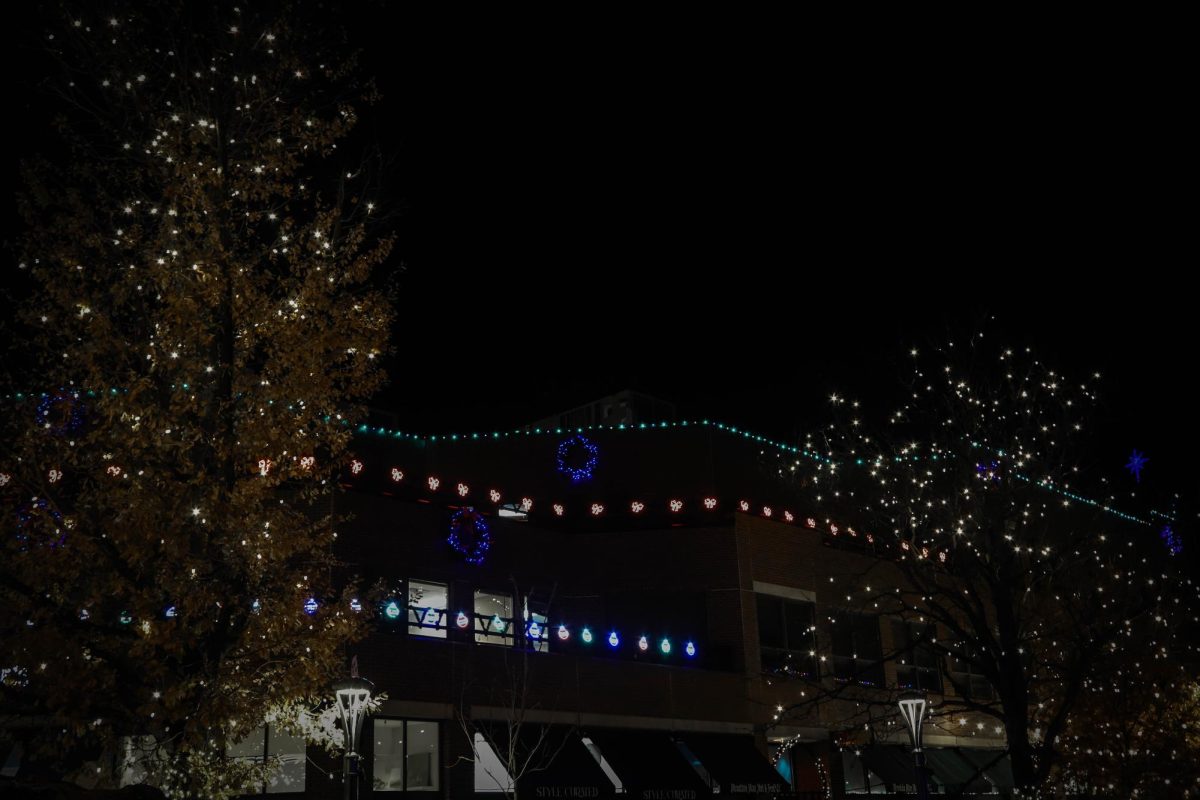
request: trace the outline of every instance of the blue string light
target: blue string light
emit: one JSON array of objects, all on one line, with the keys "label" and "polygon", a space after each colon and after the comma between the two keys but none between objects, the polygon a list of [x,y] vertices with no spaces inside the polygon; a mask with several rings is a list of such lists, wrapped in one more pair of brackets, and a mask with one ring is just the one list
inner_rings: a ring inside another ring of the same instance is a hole
[{"label": "blue string light", "polygon": [[[568,476],[572,482],[579,482],[591,479],[595,468],[598,462],[599,447],[581,435],[577,434],[560,442],[557,452],[557,461],[558,471]],[[579,461],[583,462],[580,467]]]},{"label": "blue string light", "polygon": [[456,512],[451,518],[447,540],[451,548],[462,555],[467,562],[474,565],[482,564],[490,547],[491,539],[490,529],[483,516],[469,506]]}]

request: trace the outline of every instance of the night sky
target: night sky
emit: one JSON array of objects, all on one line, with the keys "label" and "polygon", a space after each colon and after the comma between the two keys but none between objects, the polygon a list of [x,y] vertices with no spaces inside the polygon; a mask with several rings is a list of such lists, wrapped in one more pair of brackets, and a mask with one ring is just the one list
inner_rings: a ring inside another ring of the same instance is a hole
[{"label": "night sky", "polygon": [[[1181,494],[1192,532],[1200,486],[1191,394],[1197,343],[1195,290],[1185,288],[1184,266],[1196,260],[1177,186],[1183,128],[1166,84],[1141,81],[1152,66],[1075,69],[1022,56],[989,63],[938,62],[918,56],[873,59],[847,47],[830,57],[771,25],[742,26],[717,19],[609,30],[562,21],[556,37],[535,34],[545,20],[529,20],[528,34],[512,35],[416,20],[407,9],[360,3],[345,17],[385,98],[366,115],[358,144],[378,146],[387,164],[380,201],[401,235],[387,283],[399,304],[391,385],[376,401],[410,431],[510,428],[627,387],[675,401],[683,418],[710,417],[785,439],[813,429],[827,416],[831,391],[864,401],[866,420],[891,410],[909,349],[965,339],[982,325],[998,343],[1033,346],[1067,374],[1104,373],[1096,466],[1118,480],[1134,447],[1148,455],[1145,492]],[[46,103],[28,70],[17,72],[16,157],[36,151],[46,129]],[[38,35],[31,22],[8,64],[24,63]]]}]

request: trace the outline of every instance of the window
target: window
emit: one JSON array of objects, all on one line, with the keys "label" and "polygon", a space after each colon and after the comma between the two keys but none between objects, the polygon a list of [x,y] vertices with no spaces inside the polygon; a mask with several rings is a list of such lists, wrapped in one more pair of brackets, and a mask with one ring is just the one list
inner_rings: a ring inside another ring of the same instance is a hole
[{"label": "window", "polygon": [[505,766],[482,734],[477,732],[474,736],[475,753],[474,776],[474,786],[477,793],[497,793],[506,792],[511,793],[514,789],[513,782]]},{"label": "window", "polygon": [[897,683],[900,688],[915,689],[940,693],[942,688],[939,653],[928,643],[936,642],[936,629],[934,625],[893,620],[892,625],[893,637],[897,660]]},{"label": "window", "polygon": [[758,593],[757,601],[759,638],[762,666],[764,672],[814,679],[819,676],[815,622],[815,608],[814,603]]},{"label": "window", "polygon": [[231,760],[262,763],[265,757],[279,761],[280,766],[272,775],[264,789],[265,793],[303,792],[305,788],[305,774],[306,766],[305,743],[303,737],[294,736],[272,726],[263,726],[255,729],[240,741],[227,746],[227,755]]},{"label": "window", "polygon": [[439,726],[437,722],[377,718],[373,722],[373,750],[372,787],[374,791],[385,792],[411,790],[437,791],[440,785]]},{"label": "window", "polygon": [[836,680],[879,686],[884,685],[879,620],[875,615],[844,612],[831,616],[834,674]]},{"label": "window", "polygon": [[974,664],[972,650],[970,645],[963,643],[950,648],[954,653],[950,659],[950,681],[957,694],[968,699],[980,702],[989,702],[995,699],[994,690],[990,682],[980,671],[978,665]]},{"label": "window", "polygon": [[445,584],[414,580],[410,580],[408,591],[408,628],[410,635],[438,638],[446,638],[447,624],[448,590]]},{"label": "window", "polygon": [[513,640],[513,603],[512,596],[508,594],[478,590],[474,592],[475,638],[476,643],[511,644]]}]

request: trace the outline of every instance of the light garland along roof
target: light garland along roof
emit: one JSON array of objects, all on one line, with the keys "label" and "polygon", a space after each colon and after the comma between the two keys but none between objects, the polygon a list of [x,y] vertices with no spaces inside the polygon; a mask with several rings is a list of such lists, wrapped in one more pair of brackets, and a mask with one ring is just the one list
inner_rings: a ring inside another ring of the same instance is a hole
[{"label": "light garland along roof", "polygon": [[[381,426],[358,425],[356,433],[390,439],[426,443],[445,443],[491,441],[501,441],[525,437],[558,436],[602,431],[611,432],[662,430],[677,428],[710,428],[772,448],[785,455],[798,456],[824,464],[835,464],[833,460],[805,448],[786,444],[735,426],[703,419],[688,421],[609,425],[595,425],[571,427],[539,427],[482,433],[428,435],[389,429]],[[1012,473],[1019,479],[1073,501],[1088,505],[1125,521],[1149,527],[1154,523],[1093,499],[1073,492],[1046,479],[1038,480],[1019,473]],[[1151,509],[1150,515],[1173,523],[1175,516]],[[893,461],[920,460],[921,456],[896,456]],[[857,466],[867,466],[865,459],[858,458],[853,462]],[[940,459],[936,453],[929,457],[935,461]]]}]

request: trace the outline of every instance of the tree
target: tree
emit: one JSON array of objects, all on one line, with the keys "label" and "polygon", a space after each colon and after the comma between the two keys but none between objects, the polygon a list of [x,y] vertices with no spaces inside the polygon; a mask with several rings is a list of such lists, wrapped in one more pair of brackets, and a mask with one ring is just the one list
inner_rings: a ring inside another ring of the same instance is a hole
[{"label": "tree", "polygon": [[[805,446],[816,467],[805,482],[814,502],[857,526],[855,542],[882,557],[862,574],[839,578],[848,609],[911,623],[918,632],[878,654],[880,661],[911,661],[918,653],[933,654],[951,689],[935,709],[934,724],[952,725],[965,712],[991,717],[1005,735],[1017,786],[1027,795],[1045,788],[1064,754],[1068,724],[1093,692],[1116,692],[1114,663],[1178,664],[1196,661],[1196,646],[1185,637],[1183,625],[1194,623],[1196,588],[1159,543],[1157,517],[1115,511],[1123,505],[1112,497],[1092,502],[1078,485],[1103,486],[1101,474],[1088,470],[1087,409],[1094,404],[1098,374],[1081,380],[1060,375],[1027,352],[987,351],[978,337],[963,347],[950,346],[923,357],[915,351],[904,401],[879,426],[863,422],[857,402]],[[780,714],[786,719],[834,697],[848,701],[848,723],[895,727],[894,696],[847,681],[825,686]],[[983,679],[990,690],[981,693],[971,679]],[[845,401],[834,397],[835,407],[845,411]],[[1122,680],[1139,677],[1125,670]]]},{"label": "tree", "polygon": [[373,97],[327,7],[310,2],[251,7],[178,1],[104,13],[95,8],[51,12],[46,38],[58,149],[24,164],[19,207],[24,224],[19,260],[32,294],[20,302],[18,346],[6,364],[24,364],[5,424],[1,481],[9,520],[0,569],[0,663],[4,663],[3,714],[31,721],[43,754],[68,770],[122,736],[153,736],[163,753],[152,779],[173,791],[213,796],[238,790],[219,754],[276,709],[323,693],[344,662],[343,648],[366,624],[333,587],[331,543],[337,535],[331,501],[364,400],[380,386],[391,308],[370,280],[392,244],[372,226],[371,175],[360,162],[347,167],[338,148],[357,122],[356,108]]}]

